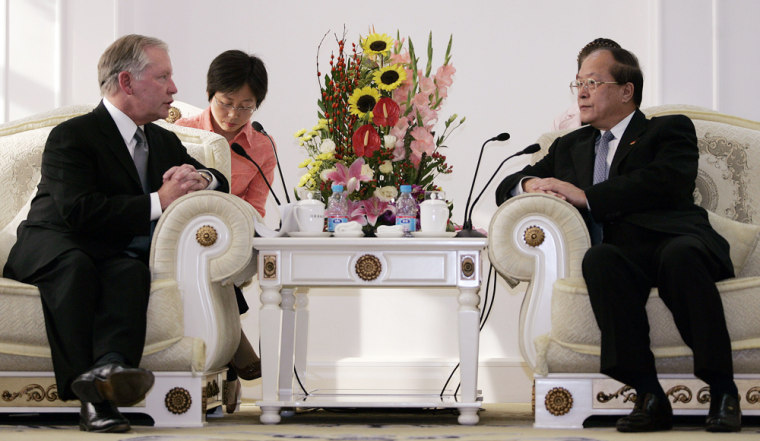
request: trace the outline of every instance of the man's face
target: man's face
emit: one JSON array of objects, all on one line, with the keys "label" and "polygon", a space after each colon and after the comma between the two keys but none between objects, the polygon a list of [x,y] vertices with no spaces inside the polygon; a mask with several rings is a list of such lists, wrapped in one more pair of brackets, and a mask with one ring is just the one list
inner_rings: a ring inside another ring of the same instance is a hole
[{"label": "man's face", "polygon": [[173,100],[173,95],[178,91],[172,79],[172,66],[168,53],[163,49],[156,47],[149,47],[144,50],[150,61],[139,77],[133,76],[132,85],[132,95],[135,108],[135,117],[144,123],[166,118]]},{"label": "man's face", "polygon": [[[609,130],[632,111],[630,107],[630,97],[626,97],[625,92],[626,86],[617,84],[598,84],[595,90],[591,91],[589,87],[582,87],[578,89],[577,101],[580,111],[580,116],[582,124],[589,124],[600,130]],[[615,61],[610,51],[601,50],[592,53],[585,59],[576,77],[577,81],[591,79],[599,82],[614,82],[615,80],[610,71]]]}]

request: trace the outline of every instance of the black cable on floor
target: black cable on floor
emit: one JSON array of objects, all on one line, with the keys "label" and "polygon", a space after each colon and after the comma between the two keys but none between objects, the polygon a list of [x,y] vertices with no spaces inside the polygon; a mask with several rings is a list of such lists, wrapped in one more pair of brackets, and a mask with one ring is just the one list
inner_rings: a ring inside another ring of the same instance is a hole
[{"label": "black cable on floor", "polygon": [[306,390],[304,386],[301,381],[297,371],[296,367],[294,366],[293,370],[297,381],[299,385],[305,396],[309,396],[310,395]]}]

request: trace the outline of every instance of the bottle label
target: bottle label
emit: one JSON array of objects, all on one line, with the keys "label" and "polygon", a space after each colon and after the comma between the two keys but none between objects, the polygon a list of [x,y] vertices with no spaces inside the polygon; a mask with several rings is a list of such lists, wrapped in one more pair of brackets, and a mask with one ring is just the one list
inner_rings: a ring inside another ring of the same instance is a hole
[{"label": "bottle label", "polygon": [[403,225],[404,232],[416,232],[416,217],[410,216],[402,216],[396,215],[396,225]]},{"label": "bottle label", "polygon": [[337,224],[349,222],[347,217],[337,216],[328,216],[328,231],[330,232],[334,232]]}]

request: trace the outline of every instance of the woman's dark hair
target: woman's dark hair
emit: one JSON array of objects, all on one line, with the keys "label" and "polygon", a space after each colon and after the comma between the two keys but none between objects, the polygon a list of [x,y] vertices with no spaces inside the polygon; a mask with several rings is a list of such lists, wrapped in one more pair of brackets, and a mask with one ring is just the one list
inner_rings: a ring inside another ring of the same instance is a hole
[{"label": "woman's dark hair", "polygon": [[268,86],[268,77],[264,63],[257,57],[238,50],[228,50],[217,56],[210,64],[207,75],[207,91],[209,102],[217,92],[227,93],[236,91],[247,84],[256,98],[256,107],[260,106],[266,97]]}]

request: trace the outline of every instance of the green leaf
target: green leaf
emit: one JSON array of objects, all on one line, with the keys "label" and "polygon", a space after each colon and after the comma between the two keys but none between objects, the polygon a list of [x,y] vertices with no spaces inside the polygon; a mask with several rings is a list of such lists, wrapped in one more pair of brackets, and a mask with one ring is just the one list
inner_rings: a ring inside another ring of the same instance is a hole
[{"label": "green leaf", "polygon": [[427,56],[428,58],[425,72],[425,76],[429,78],[432,67],[433,52],[432,39],[432,31],[430,31],[429,34],[428,43]]},{"label": "green leaf", "polygon": [[446,52],[445,56],[444,65],[448,64],[451,58],[451,51],[453,40],[453,34],[450,34],[450,38],[448,43]]}]

